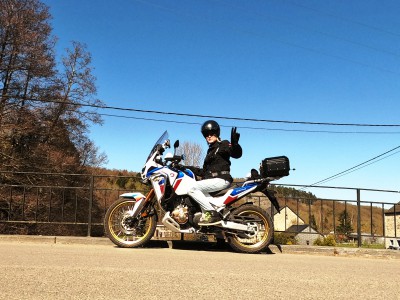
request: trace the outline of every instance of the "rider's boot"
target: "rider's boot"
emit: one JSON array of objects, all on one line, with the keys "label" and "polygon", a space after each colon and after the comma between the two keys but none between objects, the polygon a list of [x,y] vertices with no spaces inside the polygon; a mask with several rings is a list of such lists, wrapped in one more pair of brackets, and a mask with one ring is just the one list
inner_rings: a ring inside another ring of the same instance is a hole
[{"label": "rider's boot", "polygon": [[222,220],[221,216],[217,211],[213,210],[207,210],[209,211],[204,211],[200,220],[198,224],[204,226],[215,225],[221,222]]}]

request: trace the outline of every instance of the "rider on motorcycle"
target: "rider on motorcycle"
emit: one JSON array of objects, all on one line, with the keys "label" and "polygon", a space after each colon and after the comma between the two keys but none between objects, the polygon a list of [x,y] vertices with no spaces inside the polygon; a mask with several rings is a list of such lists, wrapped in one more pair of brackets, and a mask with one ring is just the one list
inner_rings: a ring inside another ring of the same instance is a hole
[{"label": "rider on motorcycle", "polygon": [[198,225],[212,225],[221,222],[221,215],[215,210],[216,206],[211,204],[207,198],[210,192],[220,191],[230,186],[233,180],[230,174],[230,157],[239,159],[242,155],[242,148],[238,143],[240,136],[236,131],[236,127],[232,128],[231,133],[231,142],[220,139],[220,126],[215,120],[208,120],[201,126],[201,131],[209,146],[204,162],[203,168],[193,167],[188,167],[198,176],[203,180],[196,181],[188,193],[200,206],[203,213]]}]

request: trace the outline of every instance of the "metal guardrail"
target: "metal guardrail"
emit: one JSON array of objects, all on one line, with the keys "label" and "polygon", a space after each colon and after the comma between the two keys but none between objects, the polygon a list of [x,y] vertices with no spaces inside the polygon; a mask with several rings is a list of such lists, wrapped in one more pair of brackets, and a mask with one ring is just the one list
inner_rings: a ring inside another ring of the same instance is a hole
[{"label": "metal guardrail", "polygon": [[[105,213],[110,204],[118,198],[119,194],[128,191],[114,186],[106,187],[104,183],[110,181],[114,182],[121,178],[133,178],[125,176],[37,173],[17,173],[22,177],[52,177],[53,185],[43,185],[36,183],[27,183],[25,178],[20,185],[7,183],[1,176],[10,175],[11,172],[0,172],[0,230],[7,228],[37,228],[23,233],[34,234],[40,226],[45,227],[50,225],[59,227],[80,228],[79,230],[71,230],[77,235],[97,236],[102,233],[102,226]],[[300,225],[308,222],[309,231],[303,233],[314,234],[314,229],[319,233],[324,234],[331,233],[337,236],[338,217],[340,212],[339,207],[345,211],[351,207],[356,230],[355,238],[360,248],[363,237],[378,238],[395,238],[400,235],[399,228],[400,209],[394,205],[396,203],[363,201],[361,195],[362,191],[371,191],[381,193],[400,193],[398,191],[335,187],[329,186],[312,187],[317,188],[354,191],[355,199],[351,200],[302,198],[290,197],[280,198],[281,206],[289,208],[297,217],[296,221],[291,220],[290,225]],[[253,196],[252,201],[270,211],[271,216],[275,213],[265,196]],[[393,231],[389,234],[386,230],[385,212],[390,208],[395,208],[389,217],[393,224]],[[79,182],[80,186],[58,185],[57,177],[62,178],[61,182]],[[369,220],[362,219],[362,212],[369,210]],[[283,184],[281,186],[300,188],[307,188],[307,186]],[[318,222],[313,221],[318,206],[320,216]],[[321,216],[328,216],[333,220],[333,224],[327,224],[326,219]],[[365,224],[369,224],[367,232],[362,232],[362,227],[366,228]],[[283,233],[291,226],[285,223]],[[82,180],[66,180],[66,178],[78,178]],[[93,228],[97,228],[97,232],[93,233]],[[382,228],[379,233],[376,228]],[[301,219],[301,212],[305,220]]]},{"label": "metal guardrail", "polygon": [[[393,202],[373,201],[363,201],[361,196],[362,192],[389,193],[395,195],[393,198],[400,194],[400,191],[371,189],[345,187],[323,186],[313,186],[312,189],[330,189],[352,191],[356,198],[352,200],[346,199],[331,199],[291,197],[283,197],[285,207],[287,203],[295,201],[294,209],[297,219],[294,223],[297,225],[301,224],[299,215],[299,203],[306,203],[308,210],[306,219],[309,221],[315,212],[315,207],[313,212],[311,207],[315,206],[315,202],[320,202],[320,216],[330,214],[334,223],[326,226],[322,217],[319,224],[319,231],[325,235],[332,234],[335,236],[342,235],[337,230],[338,223],[338,218],[341,212],[346,211],[351,207],[355,213],[355,231],[348,235],[357,242],[357,246],[361,248],[362,240],[368,238],[371,240],[375,240],[379,238],[395,240],[398,240],[400,235],[400,208],[399,201],[394,199]],[[302,188],[309,188],[309,186],[292,184],[283,184],[278,186]],[[390,234],[386,232],[388,220],[392,222]],[[362,218],[363,214],[368,215],[365,210],[369,210],[369,220]],[[308,234],[315,234],[311,230],[312,228],[310,225]],[[286,223],[284,233],[289,229]],[[385,213],[391,209],[390,216]],[[380,219],[380,224],[377,224],[376,219]],[[341,204],[342,210],[337,209]],[[381,228],[381,231],[377,231],[377,227]],[[271,208],[271,214],[275,214]],[[258,200],[260,206],[262,201]],[[369,228],[365,228],[367,223]],[[323,211],[328,209],[330,212]],[[362,231],[363,226],[366,230]]]}]

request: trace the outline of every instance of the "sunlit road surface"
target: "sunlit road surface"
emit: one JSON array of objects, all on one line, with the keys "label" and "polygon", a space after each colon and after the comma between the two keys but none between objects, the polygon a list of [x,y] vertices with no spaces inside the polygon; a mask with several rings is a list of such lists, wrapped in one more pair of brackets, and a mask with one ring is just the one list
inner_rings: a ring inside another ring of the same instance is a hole
[{"label": "sunlit road surface", "polygon": [[0,299],[7,299],[358,299],[400,299],[400,260],[386,259],[310,255],[306,254],[262,254],[252,255],[240,254],[229,251],[196,249],[190,250],[159,248],[122,249],[111,245],[74,245],[7,242],[0,242]]}]

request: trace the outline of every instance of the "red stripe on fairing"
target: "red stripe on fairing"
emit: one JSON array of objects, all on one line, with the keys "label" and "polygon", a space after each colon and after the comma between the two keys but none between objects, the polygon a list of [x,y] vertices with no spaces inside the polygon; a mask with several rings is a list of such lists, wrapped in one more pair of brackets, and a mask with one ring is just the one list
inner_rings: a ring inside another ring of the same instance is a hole
[{"label": "red stripe on fairing", "polygon": [[225,198],[224,204],[227,205],[237,199],[237,196],[232,196],[230,194],[227,198],[226,200]]},{"label": "red stripe on fairing", "polygon": [[174,190],[177,190],[178,186],[179,186],[182,180],[183,179],[179,179],[175,182],[174,186]]}]

